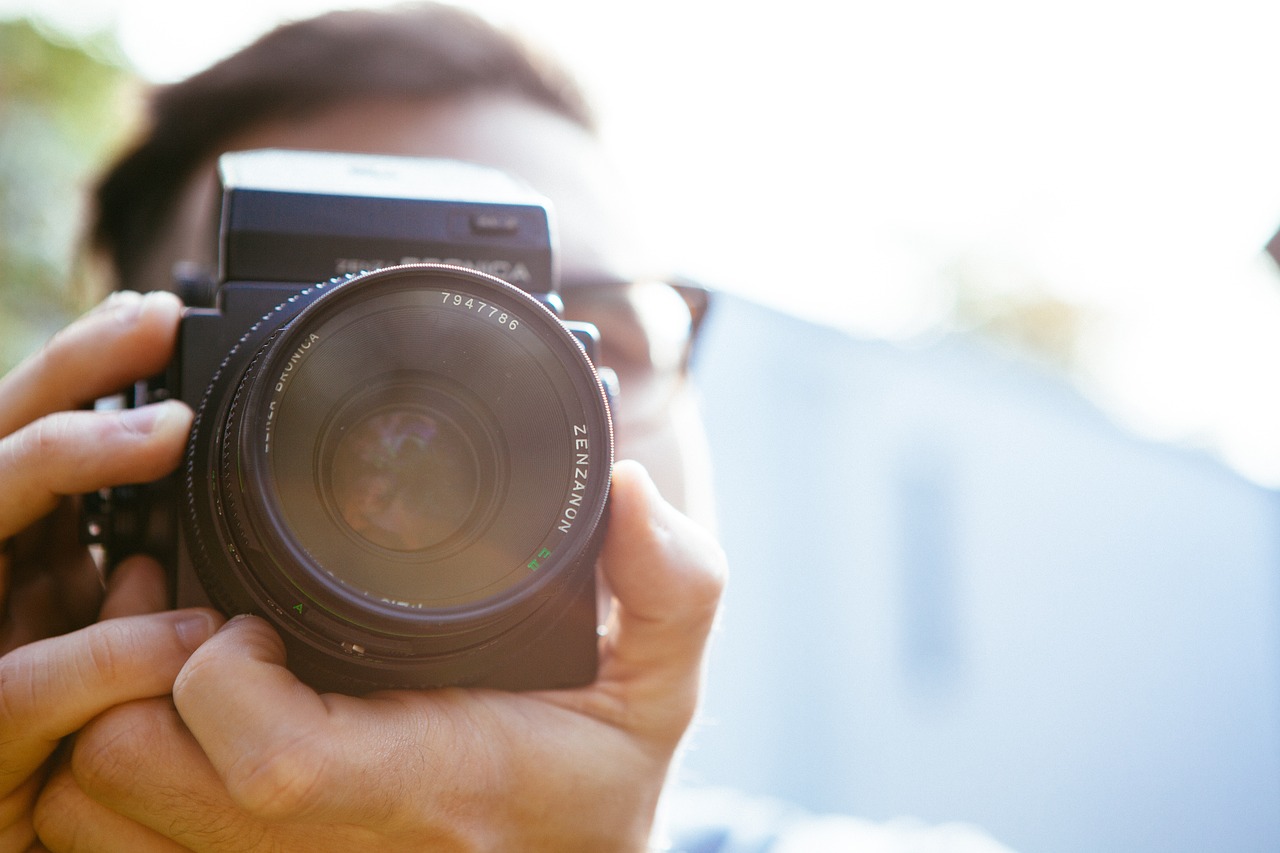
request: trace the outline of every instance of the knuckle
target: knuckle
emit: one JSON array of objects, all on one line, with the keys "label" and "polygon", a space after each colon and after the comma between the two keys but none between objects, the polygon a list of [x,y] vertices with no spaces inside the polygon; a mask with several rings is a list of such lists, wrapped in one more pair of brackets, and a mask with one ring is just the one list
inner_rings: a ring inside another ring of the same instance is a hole
[{"label": "knuckle", "polygon": [[172,688],[174,701],[180,712],[191,703],[200,701],[200,692],[202,683],[211,678],[216,678],[219,662],[217,657],[210,654],[206,648],[200,647],[193,652],[177,675]]},{"label": "knuckle", "polygon": [[42,377],[61,377],[66,375],[66,371],[73,366],[71,355],[76,337],[77,323],[63,327],[53,334],[32,356],[32,367],[36,375]]},{"label": "knuckle", "polygon": [[697,591],[704,603],[708,604],[714,609],[718,604],[727,584],[729,571],[727,555],[720,544],[716,541],[708,539],[704,546],[703,570],[698,576]]},{"label": "knuckle", "polygon": [[25,647],[0,658],[0,771],[8,772],[11,762],[4,757],[8,752],[7,747],[15,742],[28,742],[35,738],[46,738],[52,743],[61,734],[50,729],[49,696],[58,695],[61,673],[38,655],[29,653]]},{"label": "knuckle", "polygon": [[85,421],[75,413],[62,411],[46,415],[34,421],[15,436],[14,454],[19,458],[44,466],[77,450],[84,444],[100,444],[107,437],[101,434],[80,436],[78,427]]},{"label": "knuckle", "polygon": [[152,716],[148,713],[149,703],[144,700],[117,706],[93,719],[76,737],[71,758],[71,770],[75,780],[86,791],[104,793],[128,790],[140,756],[156,741]]},{"label": "knuckle", "polygon": [[225,779],[229,793],[238,806],[254,817],[266,821],[294,820],[302,817],[327,784],[327,764],[322,751],[313,747],[313,739],[298,738],[260,754],[246,756],[228,769]]},{"label": "knuckle", "polygon": [[5,742],[28,726],[34,701],[33,691],[34,679],[37,674],[29,656],[18,651],[0,658],[0,742]]},{"label": "knuckle", "polygon": [[76,654],[63,656],[64,677],[74,688],[98,690],[105,685],[130,684],[139,676],[139,660],[146,656],[142,653],[153,648],[153,644],[149,643],[145,627],[127,620],[110,619],[89,628],[76,647]]},{"label": "knuckle", "polygon": [[690,523],[690,532],[685,560],[686,569],[682,574],[682,599],[691,614],[700,619],[714,617],[726,587],[729,573],[727,555],[718,541],[707,531]]},{"label": "knuckle", "polygon": [[86,655],[76,661],[84,670],[80,675],[81,683],[117,683],[124,664],[122,658],[127,657],[120,654],[115,643],[109,642],[96,642],[88,646]]},{"label": "knuckle", "polygon": [[75,466],[100,459],[105,448],[119,447],[130,438],[118,418],[109,413],[81,411],[58,411],[36,419],[12,435],[5,450],[10,468],[17,465],[36,465],[43,469],[71,473]]},{"label": "knuckle", "polygon": [[68,421],[65,413],[56,413],[38,419],[20,433],[17,449],[20,455],[37,460],[46,460],[58,454],[66,441],[68,433]]},{"label": "knuckle", "polygon": [[278,851],[286,848],[277,843],[273,845],[268,837],[268,828],[264,825],[239,819],[235,816],[215,808],[189,814],[190,825],[185,829],[182,840],[183,849],[202,850],[215,850],[221,853],[257,853],[261,851]]}]

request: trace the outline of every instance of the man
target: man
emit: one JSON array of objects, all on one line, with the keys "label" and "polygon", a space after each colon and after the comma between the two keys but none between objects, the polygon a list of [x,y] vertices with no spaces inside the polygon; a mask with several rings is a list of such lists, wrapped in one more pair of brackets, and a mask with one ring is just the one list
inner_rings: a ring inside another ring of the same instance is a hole
[{"label": "man", "polygon": [[[584,108],[566,79],[470,16],[435,6],[412,11],[339,14],[284,28],[206,73],[159,94],[146,138],[102,183],[97,241],[112,263],[119,288],[157,293],[119,293],[69,327],[0,383],[0,535],[7,610],[0,678],[0,849],[103,850],[642,850],[649,843],[658,794],[696,703],[702,652],[723,583],[723,557],[705,530],[658,495],[706,520],[710,506],[698,420],[683,372],[695,318],[679,289],[640,276],[656,269],[636,239]],[[146,557],[129,558],[113,573],[100,608],[90,559],[74,538],[74,511],[66,497],[114,484],[154,479],[175,467],[191,422],[191,411],[173,401],[121,413],[82,411],[84,403],[160,370],[171,358],[181,305],[165,288],[175,262],[213,263],[214,159],[223,150],[284,147],[460,158],[502,168],[549,196],[557,209],[567,314],[597,323],[624,390],[617,406],[618,456],[648,465],[658,487],[635,462],[619,463],[601,571],[615,598],[596,683],[578,690],[519,693],[458,690],[389,692],[366,698],[316,694],[287,672],[279,639],[261,620],[166,609],[162,568]]]}]

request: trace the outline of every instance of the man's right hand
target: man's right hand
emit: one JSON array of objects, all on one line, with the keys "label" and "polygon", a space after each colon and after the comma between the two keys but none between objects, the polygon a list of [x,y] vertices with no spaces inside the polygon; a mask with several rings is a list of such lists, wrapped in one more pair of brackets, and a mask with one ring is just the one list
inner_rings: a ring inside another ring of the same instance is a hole
[{"label": "man's right hand", "polygon": [[98,614],[103,584],[86,548],[79,541],[76,496],[107,486],[153,480],[171,471],[179,460],[191,422],[191,410],[177,401],[122,411],[88,411],[84,406],[161,371],[172,357],[182,303],[171,293],[117,293],[64,329],[0,381],[0,579],[0,653],[89,624]]},{"label": "man's right hand", "polygon": [[[85,405],[161,371],[172,357],[182,303],[170,293],[117,293],[60,332],[0,381],[0,606],[0,776],[0,845],[0,850],[24,849],[30,838],[30,805],[42,779],[42,767],[62,736],[76,729],[99,710],[129,698],[130,690],[152,696],[154,685],[165,681],[164,693],[190,650],[180,641],[170,615],[148,626],[97,625],[82,634],[71,634],[103,612],[140,612],[135,604],[103,601],[103,584],[94,561],[79,539],[76,496],[103,487],[157,479],[177,466],[191,422],[191,410],[174,401],[126,411],[88,411]],[[132,674],[122,663],[136,660],[165,664],[139,686],[125,687]],[[153,655],[137,659],[135,645],[159,641]],[[127,574],[119,579],[127,594],[133,588]]]}]

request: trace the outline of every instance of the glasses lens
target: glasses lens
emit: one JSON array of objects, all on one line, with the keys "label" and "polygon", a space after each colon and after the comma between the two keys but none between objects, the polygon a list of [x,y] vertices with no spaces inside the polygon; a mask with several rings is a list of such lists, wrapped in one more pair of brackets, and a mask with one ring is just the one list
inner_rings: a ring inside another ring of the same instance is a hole
[{"label": "glasses lens", "polygon": [[672,397],[684,382],[687,367],[709,300],[707,290],[697,286],[675,285],[661,280],[646,280],[627,284],[599,284],[577,283],[566,287],[562,294],[567,319],[593,323],[600,331],[600,362],[618,375],[619,396],[615,406],[615,422],[623,434],[640,431],[663,417]]}]

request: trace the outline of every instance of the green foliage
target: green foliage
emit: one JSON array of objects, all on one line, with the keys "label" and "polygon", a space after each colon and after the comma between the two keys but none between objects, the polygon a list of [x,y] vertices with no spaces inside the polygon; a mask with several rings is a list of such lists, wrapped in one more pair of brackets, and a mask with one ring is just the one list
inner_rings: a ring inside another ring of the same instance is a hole
[{"label": "green foliage", "polygon": [[134,122],[137,85],[110,38],[101,36],[78,42],[56,34],[36,22],[23,19],[0,22],[0,369],[6,370],[79,311],[89,299],[81,265],[75,262],[84,222],[85,194],[94,175],[118,147]]}]

